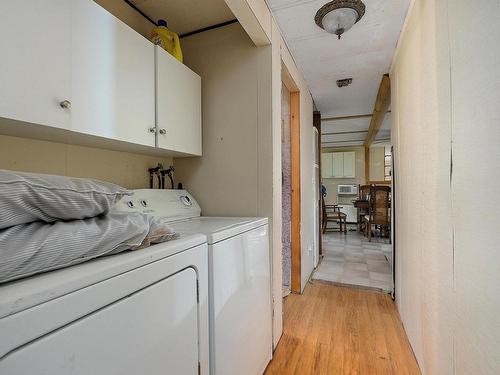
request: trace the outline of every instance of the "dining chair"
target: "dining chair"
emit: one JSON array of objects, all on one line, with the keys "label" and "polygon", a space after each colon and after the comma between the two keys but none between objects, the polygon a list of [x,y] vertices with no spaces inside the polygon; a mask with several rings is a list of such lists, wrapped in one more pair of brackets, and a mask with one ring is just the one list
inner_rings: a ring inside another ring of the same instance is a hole
[{"label": "dining chair", "polygon": [[372,226],[377,226],[386,229],[390,240],[391,236],[390,232],[391,228],[390,215],[390,198],[391,188],[388,186],[374,185],[370,187],[369,202],[368,208],[369,212],[364,216],[365,230],[365,234],[371,243],[372,231]]},{"label": "dining chair", "polygon": [[366,232],[366,227],[364,219],[365,215],[369,215],[369,207],[368,203],[370,198],[370,191],[371,185],[359,185],[358,188],[358,232]]},{"label": "dining chair", "polygon": [[[324,233],[328,230],[327,226],[328,222],[339,222],[339,231],[347,235],[347,215],[340,211],[340,206],[333,204],[335,205],[325,205],[325,214],[326,220],[324,221],[323,232]],[[334,230],[330,228],[330,232]]]}]

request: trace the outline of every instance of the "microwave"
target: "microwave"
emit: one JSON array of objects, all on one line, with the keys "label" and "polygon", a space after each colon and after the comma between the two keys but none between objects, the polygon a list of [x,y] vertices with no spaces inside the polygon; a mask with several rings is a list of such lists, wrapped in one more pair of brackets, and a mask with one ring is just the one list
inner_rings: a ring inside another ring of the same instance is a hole
[{"label": "microwave", "polygon": [[338,185],[337,187],[337,191],[338,195],[358,195],[358,185]]}]

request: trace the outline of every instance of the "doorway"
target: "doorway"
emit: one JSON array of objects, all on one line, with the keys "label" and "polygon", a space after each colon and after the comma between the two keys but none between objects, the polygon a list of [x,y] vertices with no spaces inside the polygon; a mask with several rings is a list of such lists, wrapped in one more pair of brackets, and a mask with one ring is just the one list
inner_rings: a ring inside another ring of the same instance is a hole
[{"label": "doorway", "polygon": [[[391,163],[390,146],[376,142],[370,149],[361,146],[353,147],[322,148],[323,159],[321,164],[326,193],[325,201],[327,210],[327,225],[323,238],[323,247],[324,257],[312,278],[341,284],[382,290],[388,292],[393,292],[393,255],[390,235],[394,232],[389,228],[393,222],[391,218]],[[345,223],[341,228],[339,217],[341,213],[345,218]]]}]

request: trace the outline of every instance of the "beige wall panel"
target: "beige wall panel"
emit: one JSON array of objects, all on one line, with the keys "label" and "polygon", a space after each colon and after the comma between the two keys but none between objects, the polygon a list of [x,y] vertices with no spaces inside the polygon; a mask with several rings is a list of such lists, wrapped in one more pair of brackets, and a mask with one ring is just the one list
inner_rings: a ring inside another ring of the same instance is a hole
[{"label": "beige wall panel", "polygon": [[118,0],[93,0],[107,10],[116,17],[136,31],[144,36],[149,39],[149,36],[153,27],[155,26],[144,17],[131,7],[124,1]]},{"label": "beige wall panel", "polygon": [[[270,59],[270,48],[260,49],[255,47],[240,25],[235,24],[193,36],[184,39],[185,63],[202,77],[202,112],[203,156],[199,158],[175,159],[177,179],[198,199],[205,215],[256,216],[259,209],[258,172],[259,110],[259,82],[270,73],[259,71],[261,67],[260,59]],[[269,79],[269,93],[271,83]]]},{"label": "beige wall panel", "polygon": [[44,173],[98,179],[111,182],[132,189],[149,187],[149,177],[148,168],[154,167],[159,161],[165,166],[172,164],[172,159],[145,155],[122,152],[37,140],[6,136],[0,135],[0,169],[6,169],[38,173]]},{"label": "beige wall panel", "polygon": [[383,146],[377,147],[379,146],[371,146],[370,149],[370,181],[384,181],[384,167],[385,147]]},{"label": "beige wall panel", "polygon": [[50,174],[65,175],[66,171],[67,145],[59,143],[57,143],[0,135],[0,168],[5,169],[29,172]]}]

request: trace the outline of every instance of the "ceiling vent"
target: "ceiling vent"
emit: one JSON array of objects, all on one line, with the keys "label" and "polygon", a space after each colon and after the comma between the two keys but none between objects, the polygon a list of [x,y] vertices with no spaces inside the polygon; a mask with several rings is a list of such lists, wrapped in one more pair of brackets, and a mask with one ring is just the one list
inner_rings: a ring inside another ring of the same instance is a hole
[{"label": "ceiling vent", "polygon": [[351,78],[344,78],[346,79],[341,79],[336,81],[336,83],[339,88],[344,87],[345,87],[351,84],[353,79]]}]

